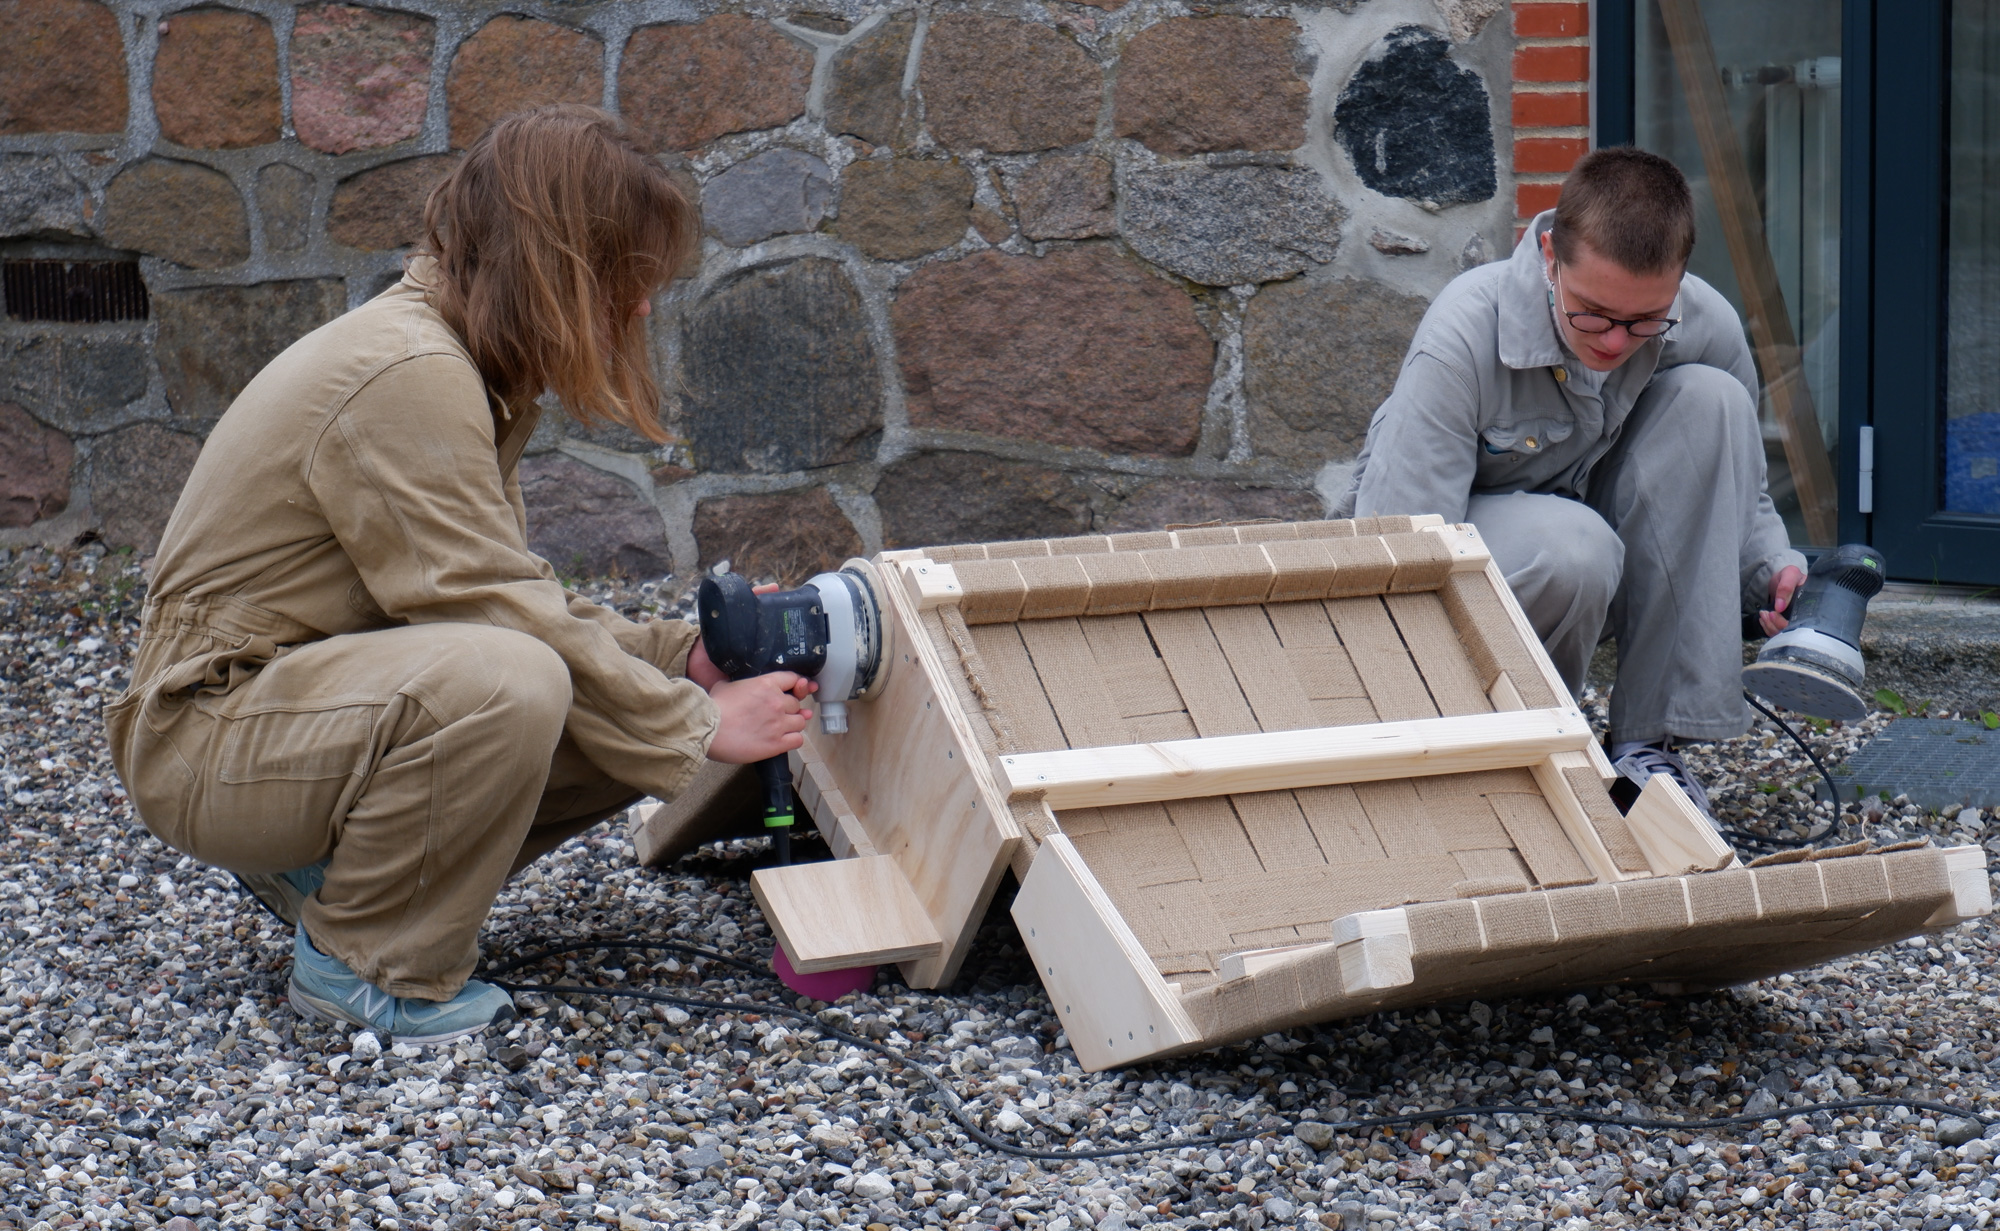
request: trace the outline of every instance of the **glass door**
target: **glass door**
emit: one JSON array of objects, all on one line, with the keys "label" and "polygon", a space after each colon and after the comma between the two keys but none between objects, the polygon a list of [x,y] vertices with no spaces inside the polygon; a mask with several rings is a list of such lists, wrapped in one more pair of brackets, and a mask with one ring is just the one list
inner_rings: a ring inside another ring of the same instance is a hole
[{"label": "glass door", "polygon": [[1672,159],[1687,175],[1696,198],[1698,239],[1689,270],[1722,291],[1742,317],[1762,385],[1760,404],[1771,494],[1797,545],[1828,546],[1840,539],[1840,499],[1834,462],[1841,440],[1843,17],[1842,0],[1636,0],[1630,5],[1632,142]]}]

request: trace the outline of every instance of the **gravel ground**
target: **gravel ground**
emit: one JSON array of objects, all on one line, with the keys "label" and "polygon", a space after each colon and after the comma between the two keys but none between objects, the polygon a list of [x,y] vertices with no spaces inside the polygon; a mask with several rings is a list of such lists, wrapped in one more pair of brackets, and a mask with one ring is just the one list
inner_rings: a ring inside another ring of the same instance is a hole
[{"label": "gravel ground", "polygon": [[[610,998],[520,996],[526,1017],[502,1037],[424,1052],[300,1023],[283,1000],[290,937],[220,875],[166,849],[137,826],[105,754],[97,707],[122,688],[141,586],[129,559],[86,550],[65,558],[32,552],[0,562],[0,886],[0,1223],[16,1227],[602,1227],[786,1231],[934,1226],[1118,1230],[1134,1227],[1522,1229],[1649,1226],[1966,1228],[1987,1226],[1999,1183],[1978,1126],[1899,1114],[1794,1116],[1730,1134],[1645,1133],[1532,1117],[1439,1121],[1359,1137],[1332,1132],[1328,1120],[1509,1100],[1675,1117],[1881,1093],[1991,1108],[1996,957],[1984,924],[1730,992],[1668,1000],[1615,988],[1356,1019],[1123,1073],[1080,1072],[1003,910],[996,906],[957,987],[914,994],[892,980],[832,1008],[793,999],[769,978],[667,952],[591,951],[533,964],[516,976],[743,1002],[724,1015]],[[633,936],[709,946],[761,966],[769,937],[747,889],[759,846],[715,847],[664,872],[634,868],[622,833],[609,829],[565,847],[507,888],[486,931],[489,962],[558,942]],[[1811,786],[1811,770],[1768,730],[1697,752],[1725,819],[1764,839],[1787,836]],[[1030,1147],[1061,1148],[1263,1128],[1255,1140],[1092,1162],[1039,1162],[1004,1156],[970,1141],[907,1068],[781,1016],[799,1007],[944,1073],[988,1131]],[[1966,811],[1948,819],[1887,805],[1840,828],[2000,844],[2000,817]],[[1866,723],[1813,737],[1841,755],[1874,728]],[[625,608],[662,607],[648,591],[599,588]]]}]

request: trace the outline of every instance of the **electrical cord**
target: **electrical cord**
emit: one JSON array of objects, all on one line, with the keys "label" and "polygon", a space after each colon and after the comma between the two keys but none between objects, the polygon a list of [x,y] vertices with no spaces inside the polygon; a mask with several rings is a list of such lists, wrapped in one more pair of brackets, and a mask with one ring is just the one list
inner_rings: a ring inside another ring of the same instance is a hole
[{"label": "electrical cord", "polygon": [[1753,694],[1745,689],[1744,697],[1753,707],[1776,723],[1805,753],[1822,777],[1829,790],[1829,796],[1837,818],[1841,809],[1840,790],[1827,767],[1817,754],[1797,732],[1783,719],[1759,701]]},{"label": "electrical cord", "polygon": [[[1286,1120],[1282,1129],[1259,1128],[1180,1139],[1154,1138],[1122,1146],[1051,1150],[1018,1145],[995,1136],[979,1125],[949,1081],[936,1069],[884,1043],[832,1027],[814,1014],[781,1004],[699,999],[628,987],[593,987],[565,984],[525,984],[496,979],[547,957],[585,950],[652,950],[685,953],[720,962],[763,978],[772,978],[768,968],[732,956],[681,944],[612,940],[582,942],[546,948],[483,970],[477,977],[512,993],[632,999],[702,1012],[751,1012],[798,1021],[829,1037],[886,1059],[891,1071],[914,1070],[934,1092],[935,1098],[972,1140],[994,1152],[1037,1161],[1064,1162],[1093,1160],[1224,1145],[1269,1136],[1295,1127],[1299,1120]],[[1887,1097],[1812,1103],[1770,1112],[1689,1119],[1635,1117],[1606,1111],[1531,1104],[1460,1105],[1381,1116],[1322,1121],[1333,1132],[1358,1136],[1379,1129],[1433,1121],[1518,1116],[1650,1132],[1703,1131],[1865,1108],[1896,1108],[1971,1119],[1988,1126],[2000,1122],[2000,1116],[1927,1100]]]}]

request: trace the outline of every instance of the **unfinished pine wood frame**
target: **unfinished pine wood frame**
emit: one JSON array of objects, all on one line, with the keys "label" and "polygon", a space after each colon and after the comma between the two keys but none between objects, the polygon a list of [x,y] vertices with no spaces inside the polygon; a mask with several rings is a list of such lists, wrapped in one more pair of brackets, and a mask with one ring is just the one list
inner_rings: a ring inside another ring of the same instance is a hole
[{"label": "unfinished pine wood frame", "polygon": [[951,981],[1006,869],[1022,881],[1012,913],[1082,1063],[1096,1069],[1390,1006],[1623,979],[1692,986],[1727,983],[1853,951],[1990,910],[1978,851],[1854,852],[1793,866],[1744,868],[1670,778],[1653,779],[1628,817],[1609,801],[1609,765],[1474,529],[1426,517],[1248,525],[886,552],[878,558],[890,675],[875,698],[850,706],[848,735],[811,731],[793,762],[801,797],[839,860],[757,875],[752,884],[800,970],[895,960],[913,987]]}]

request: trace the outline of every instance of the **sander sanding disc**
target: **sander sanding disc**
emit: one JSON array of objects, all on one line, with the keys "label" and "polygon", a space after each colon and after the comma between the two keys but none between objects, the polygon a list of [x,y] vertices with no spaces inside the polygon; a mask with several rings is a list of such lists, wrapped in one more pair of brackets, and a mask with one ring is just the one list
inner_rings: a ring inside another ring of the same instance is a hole
[{"label": "sander sanding disc", "polygon": [[1794,661],[1777,659],[1753,663],[1742,670],[1742,684],[1753,694],[1791,711],[1829,720],[1855,721],[1868,713],[1867,703],[1846,683],[1815,667]]}]

